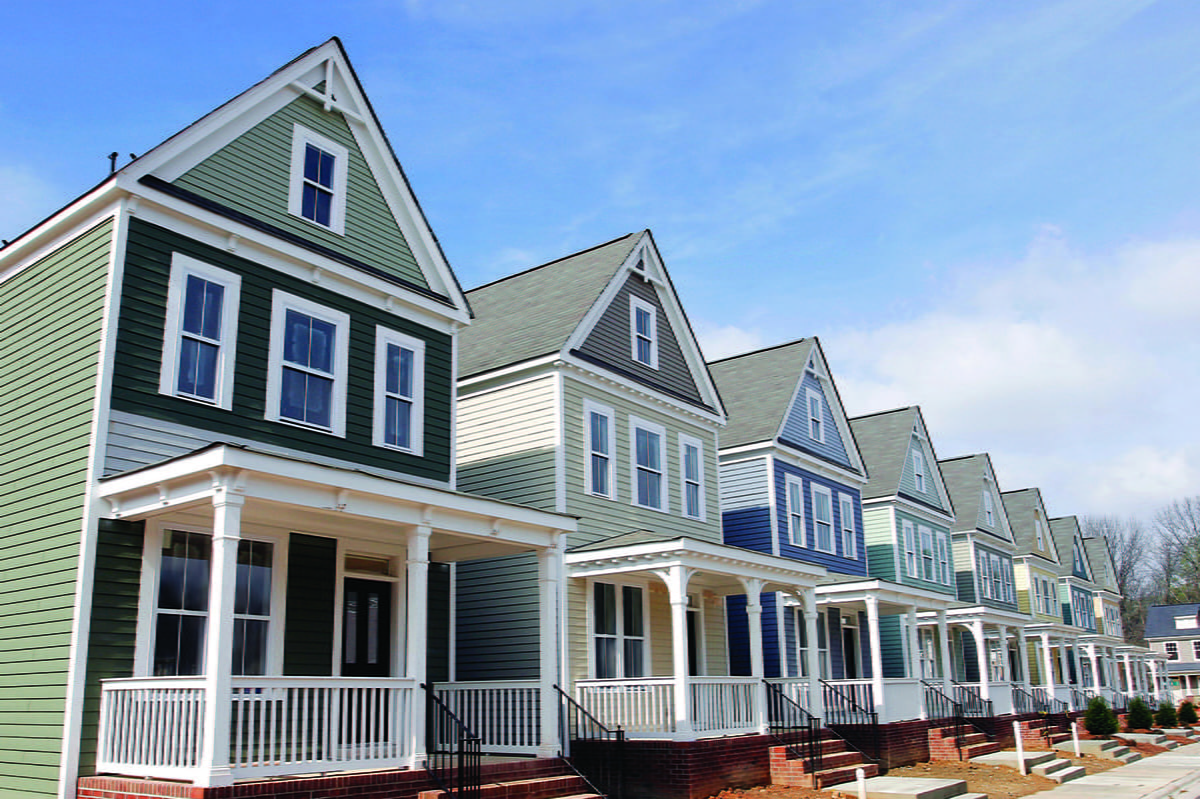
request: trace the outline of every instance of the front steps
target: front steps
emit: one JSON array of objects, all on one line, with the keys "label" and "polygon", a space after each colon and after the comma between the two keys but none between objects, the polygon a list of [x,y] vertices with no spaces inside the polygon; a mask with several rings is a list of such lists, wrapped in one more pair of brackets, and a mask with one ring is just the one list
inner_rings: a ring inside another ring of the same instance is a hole
[{"label": "front steps", "polygon": [[1069,729],[1065,730],[1043,718],[1020,721],[1021,738],[1025,749],[1044,751],[1051,751],[1064,741],[1072,741]]},{"label": "front steps", "polygon": [[[1086,776],[1086,769],[1072,765],[1071,761],[1057,757],[1051,752],[1024,753],[1026,772],[1046,777],[1060,783]],[[1016,751],[1002,751],[971,758],[972,762],[1009,767],[1020,772],[1018,757]]]},{"label": "front steps", "polygon": [[848,747],[845,741],[828,730],[822,729],[819,735],[821,758],[820,769],[814,773],[808,761],[794,756],[791,750],[805,752],[805,744],[798,743],[791,746],[772,746],[769,750],[771,784],[819,789],[855,780],[857,769],[862,768],[867,777],[875,777],[879,772],[878,764],[866,763],[862,754]]},{"label": "front steps", "polygon": [[[1143,759],[1140,753],[1130,751],[1128,747],[1120,745],[1117,741],[1105,739],[1080,739],[1080,753],[1106,759],[1117,760],[1125,764],[1131,763]],[[1055,745],[1055,750],[1070,754],[1074,754],[1074,743],[1069,740]]]},{"label": "front steps", "polygon": [[[985,794],[967,792],[965,780],[895,777],[884,776],[865,779],[866,795],[867,799],[988,799]],[[848,785],[838,791],[842,795],[854,797],[858,796],[854,785]]]},{"label": "front steps", "polygon": [[987,736],[968,724],[963,727],[964,734],[956,738],[954,726],[935,727],[928,730],[929,756],[931,761],[959,760],[963,761],[1000,751],[1002,747],[999,743],[989,741]]},{"label": "front steps", "polygon": [[[591,789],[585,781],[560,759],[540,759],[528,761],[484,766],[482,775],[483,781],[480,792],[480,799],[601,799]],[[443,799],[444,793],[440,790],[427,790],[419,793],[416,799]]]},{"label": "front steps", "polygon": [[1145,743],[1171,750],[1181,746],[1177,742],[1171,741],[1164,735],[1156,733],[1116,733],[1115,737],[1134,744],[1141,743]]}]

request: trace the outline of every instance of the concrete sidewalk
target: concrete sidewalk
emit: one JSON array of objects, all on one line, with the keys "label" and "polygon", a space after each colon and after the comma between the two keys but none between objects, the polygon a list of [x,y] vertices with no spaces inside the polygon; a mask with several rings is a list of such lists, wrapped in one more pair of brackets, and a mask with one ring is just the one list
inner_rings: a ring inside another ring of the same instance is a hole
[{"label": "concrete sidewalk", "polygon": [[1042,797],[1053,799],[1160,799],[1171,797],[1190,797],[1200,795],[1200,742],[1146,758],[1140,761],[1077,779],[1050,790],[1030,795],[1027,799]]}]

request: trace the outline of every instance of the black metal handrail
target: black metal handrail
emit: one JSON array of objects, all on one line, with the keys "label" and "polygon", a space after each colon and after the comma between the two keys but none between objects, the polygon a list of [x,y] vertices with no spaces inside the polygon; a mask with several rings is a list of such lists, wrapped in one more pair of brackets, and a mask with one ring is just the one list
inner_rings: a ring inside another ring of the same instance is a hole
[{"label": "black metal handrail", "polygon": [[944,693],[940,685],[922,679],[921,683],[923,687],[926,715],[929,720],[944,721],[951,721],[954,731],[955,744],[959,752],[960,760],[962,753],[962,741],[967,725],[961,703]]},{"label": "black metal handrail", "polygon": [[973,686],[953,682],[951,687],[955,701],[961,705],[964,716],[970,718],[992,717],[994,713],[992,700],[983,698],[981,691]]},{"label": "black metal handrail", "polygon": [[848,693],[843,691],[838,687],[822,679],[821,683],[826,726],[832,729],[849,744],[869,759],[878,762],[880,742],[878,718],[878,713],[862,706]]},{"label": "black metal handrail", "polygon": [[1041,713],[1051,715],[1059,715],[1067,713],[1066,703],[1051,696],[1045,688],[1037,687],[1032,689],[1035,702],[1035,711]]},{"label": "black metal handrail", "polygon": [[1078,710],[1085,710],[1089,699],[1086,692],[1074,687],[1069,687],[1071,699],[1071,703],[1074,708]]},{"label": "black metal handrail", "polygon": [[572,745],[578,741],[603,741],[606,745],[589,749],[587,758],[583,758],[582,769],[579,762],[568,761],[573,769],[586,781],[596,794],[616,799],[621,799],[624,791],[625,757],[625,731],[618,725],[610,729],[556,684],[555,688],[560,698],[559,712],[561,735],[561,741],[566,742],[568,758],[574,754]]},{"label": "black metal handrail", "polygon": [[1033,694],[1016,685],[1011,685],[1014,714],[1028,714],[1036,712],[1036,706]]},{"label": "black metal handrail", "polygon": [[[821,770],[822,755],[820,737],[821,721],[785,694],[778,685],[765,681],[766,691],[768,728],[777,741],[784,745],[793,756],[807,762],[807,772],[814,775]],[[803,748],[797,748],[794,743],[778,737],[782,733],[801,733],[805,733]]]},{"label": "black metal handrail", "polygon": [[479,799],[482,781],[482,759],[480,739],[451,710],[436,694],[433,686],[421,683],[426,695],[426,732],[427,770],[434,781],[443,792],[459,799]]}]

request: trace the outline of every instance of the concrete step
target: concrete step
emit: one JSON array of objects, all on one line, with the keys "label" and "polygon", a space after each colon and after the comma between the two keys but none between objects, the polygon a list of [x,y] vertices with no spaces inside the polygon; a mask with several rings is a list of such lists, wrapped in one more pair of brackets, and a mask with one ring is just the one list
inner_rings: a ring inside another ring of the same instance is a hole
[{"label": "concrete step", "polygon": [[1039,775],[1048,777],[1052,774],[1063,770],[1072,767],[1071,761],[1064,758],[1056,758],[1040,764],[1032,768],[1032,772]]},{"label": "concrete step", "polygon": [[1179,728],[1165,728],[1161,729],[1161,733],[1165,735],[1180,737],[1191,738],[1199,737],[1195,731],[1187,727],[1183,727]]},{"label": "concrete step", "polygon": [[1055,771],[1042,775],[1060,784],[1086,776],[1086,769],[1081,766],[1075,766],[1069,765]]},{"label": "concrete step", "polygon": [[865,780],[867,799],[952,799],[963,796],[966,792],[966,782],[962,780],[893,777],[885,776]]},{"label": "concrete step", "polygon": [[830,769],[824,769],[812,775],[813,779],[812,787],[820,789],[834,785],[838,785],[856,780],[858,768],[863,770],[868,782],[879,774],[879,767],[874,764],[861,763],[856,765]]},{"label": "concrete step", "polygon": [[[1081,754],[1086,754],[1101,757],[1109,757],[1108,753],[1122,746],[1116,741],[1104,739],[1080,739],[1079,744]],[[1053,750],[1074,754],[1074,742],[1070,739],[1054,745]]]},{"label": "concrete step", "polygon": [[[1019,763],[1016,750],[1004,750],[988,754],[972,757],[970,761],[984,764],[1008,767],[1019,771]],[[1023,756],[1027,771],[1037,766],[1056,760],[1056,756],[1049,752],[1027,752]]]}]

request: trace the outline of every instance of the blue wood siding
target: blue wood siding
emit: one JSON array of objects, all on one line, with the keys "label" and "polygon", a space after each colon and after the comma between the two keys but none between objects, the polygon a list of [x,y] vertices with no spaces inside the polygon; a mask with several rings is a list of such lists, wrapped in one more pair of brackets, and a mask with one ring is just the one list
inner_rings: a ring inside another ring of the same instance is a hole
[{"label": "blue wood siding", "polygon": [[[858,490],[776,460],[776,497],[779,550],[781,556],[825,566],[829,571],[847,575],[862,576],[867,575],[867,562],[863,532],[861,498]],[[830,490],[832,497],[833,532],[835,553],[816,551],[812,513],[812,498],[811,487],[814,483]],[[804,486],[805,540],[807,547],[798,547],[791,543],[788,532],[787,475],[800,477]],[[841,537],[841,510],[838,495],[843,493],[851,495],[854,509],[857,559],[849,559],[843,556]]]},{"label": "blue wood siding", "polygon": [[844,662],[842,648],[841,621],[841,612],[834,609],[826,609],[825,614],[825,620],[827,624],[827,636],[830,664],[830,674],[833,679],[839,679],[844,678]]},{"label": "blue wood siding", "polygon": [[[729,666],[731,675],[747,676],[751,674],[748,619],[745,594],[726,597],[727,632],[729,652]],[[761,600],[762,609],[761,618],[762,640],[764,663],[764,677],[780,677],[779,647],[781,639],[777,618],[776,607],[779,597],[777,593],[762,593]]]},{"label": "blue wood siding", "polygon": [[[831,402],[820,383],[812,373],[806,371],[799,391],[785,421],[780,438],[790,446],[806,451],[845,467],[851,467],[850,459],[836,423]],[[823,441],[817,441],[811,438],[809,432],[809,418],[807,404],[807,392],[811,389],[822,396],[823,416],[822,422],[823,432]]]}]

